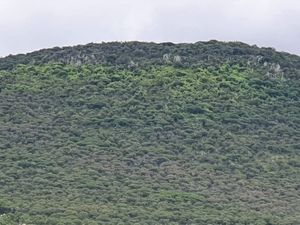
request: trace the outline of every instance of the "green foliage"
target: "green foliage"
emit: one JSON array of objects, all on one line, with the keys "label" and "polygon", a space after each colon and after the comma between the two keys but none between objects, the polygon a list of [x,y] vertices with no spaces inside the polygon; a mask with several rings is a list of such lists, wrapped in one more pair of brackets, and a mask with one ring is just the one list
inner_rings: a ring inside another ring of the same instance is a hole
[{"label": "green foliage", "polygon": [[[300,140],[299,77],[295,76],[285,79],[265,76],[259,68],[225,64],[218,66],[196,65],[188,67],[175,65],[161,66],[150,60],[151,67],[137,66],[131,68],[103,65],[75,65],[60,63],[41,65],[14,65],[12,70],[0,70],[0,168],[0,209],[4,215],[0,219],[0,224],[110,224],[188,224],[295,225],[299,222],[299,201],[300,165],[299,146]],[[109,62],[127,63],[131,55],[119,57],[112,51]],[[232,47],[232,54],[248,55],[251,47]],[[144,48],[135,49],[132,54],[139,57],[149,56],[146,43]],[[204,49],[209,45],[216,52],[223,51],[214,42],[194,44]],[[176,55],[189,49],[169,43],[161,46],[167,49],[180,48],[175,51]],[[152,55],[159,54],[153,50]],[[23,61],[30,60],[24,56]],[[135,43],[127,43],[129,47]]]},{"label": "green foliage", "polygon": [[[97,44],[93,43],[71,47],[45,49],[27,54],[13,55],[4,58],[0,58],[0,70],[14,69],[17,65],[22,64],[42,65],[52,63],[61,63],[65,65],[83,65],[87,64],[112,66],[120,68],[129,68],[133,69],[140,68],[148,68],[153,66],[172,65],[178,68],[202,67],[209,68],[216,68],[221,67],[225,62],[231,66],[239,66],[243,67],[254,68],[262,74],[267,74],[272,77],[281,77],[285,79],[294,79],[300,75],[300,61],[299,56],[281,52],[277,52],[271,48],[259,48],[256,46],[250,46],[244,43],[236,42],[220,42],[215,40],[206,42],[197,42],[192,44],[182,43],[184,44],[162,43],[148,43],[132,41],[133,42],[113,42]],[[63,76],[65,75],[60,71],[56,71]]]}]

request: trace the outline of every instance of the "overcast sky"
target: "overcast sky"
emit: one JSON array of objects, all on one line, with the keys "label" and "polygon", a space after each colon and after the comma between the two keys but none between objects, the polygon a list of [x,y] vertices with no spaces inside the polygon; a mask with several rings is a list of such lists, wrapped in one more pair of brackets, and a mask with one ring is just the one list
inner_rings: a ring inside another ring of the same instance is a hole
[{"label": "overcast sky", "polygon": [[9,54],[24,53],[43,48],[58,46],[64,46],[97,42],[118,40],[123,41],[133,40],[163,42],[167,41],[176,42],[192,42],[214,39],[228,41],[241,41],[259,46],[274,47],[278,50],[294,53],[300,55],[300,0],[0,0],[0,56],[4,56]]}]

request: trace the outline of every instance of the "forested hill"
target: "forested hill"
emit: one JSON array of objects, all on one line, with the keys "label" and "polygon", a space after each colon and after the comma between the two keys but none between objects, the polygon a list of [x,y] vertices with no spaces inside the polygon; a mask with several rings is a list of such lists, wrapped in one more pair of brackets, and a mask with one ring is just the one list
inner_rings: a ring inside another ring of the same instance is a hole
[{"label": "forested hill", "polygon": [[299,225],[300,217],[300,88],[299,70],[300,60],[298,56],[277,52],[269,48],[259,48],[240,43],[226,43],[211,41],[192,44],[152,43],[129,42],[125,43],[106,43],[42,50],[25,55],[9,56],[0,60],[0,225],[28,224],[33,225],[199,225]]},{"label": "forested hill", "polygon": [[124,67],[144,67],[148,66],[169,64],[186,67],[197,66],[217,66],[226,63],[233,65],[234,64],[259,68],[265,71],[274,71],[277,67],[283,71],[288,76],[300,75],[300,57],[286,53],[278,52],[271,48],[260,48],[256,46],[252,46],[239,42],[221,42],[213,40],[206,42],[197,42],[193,44],[154,43],[134,42],[113,42],[96,44],[94,43],[72,47],[45,49],[31,53],[10,56],[0,59],[0,69],[10,69],[19,64],[29,64],[38,65],[56,62],[79,65],[86,64],[95,64],[110,65]]}]

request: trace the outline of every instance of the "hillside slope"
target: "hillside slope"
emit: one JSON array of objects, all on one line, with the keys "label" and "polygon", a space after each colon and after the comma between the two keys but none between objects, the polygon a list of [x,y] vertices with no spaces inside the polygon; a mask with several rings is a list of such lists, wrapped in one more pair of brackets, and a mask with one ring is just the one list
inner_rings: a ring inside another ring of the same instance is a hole
[{"label": "hillside slope", "polygon": [[84,46],[43,50],[26,55],[10,56],[0,60],[0,212],[0,224],[26,223],[39,225],[70,224],[198,224],[227,225],[231,224],[252,225],[297,225],[300,220],[300,155],[299,57],[238,43],[224,43],[212,41],[193,44],[115,43],[91,44]]}]

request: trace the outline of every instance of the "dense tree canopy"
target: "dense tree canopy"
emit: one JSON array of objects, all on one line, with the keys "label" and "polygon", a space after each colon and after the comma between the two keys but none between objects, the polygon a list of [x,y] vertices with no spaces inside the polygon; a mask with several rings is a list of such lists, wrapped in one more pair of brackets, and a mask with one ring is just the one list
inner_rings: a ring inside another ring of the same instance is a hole
[{"label": "dense tree canopy", "polygon": [[299,58],[285,53],[278,53],[271,49],[262,49],[239,43],[223,43],[211,41],[206,43],[185,44],[121,43],[92,44],[70,48],[44,50],[26,55],[12,56],[0,60],[0,171],[0,224],[13,224],[20,223],[41,225],[72,224],[178,224],[228,225],[232,224],[249,225],[297,225],[300,220],[299,196],[300,180],[300,155]]}]

